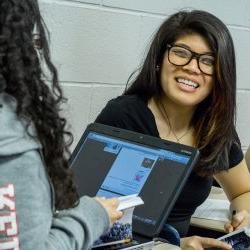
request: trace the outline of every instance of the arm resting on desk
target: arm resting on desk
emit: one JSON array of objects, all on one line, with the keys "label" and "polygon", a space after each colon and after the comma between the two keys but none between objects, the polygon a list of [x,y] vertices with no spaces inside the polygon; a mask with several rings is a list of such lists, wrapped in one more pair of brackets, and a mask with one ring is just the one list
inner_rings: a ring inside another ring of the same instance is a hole
[{"label": "arm resting on desk", "polygon": [[231,210],[236,210],[236,214],[233,218],[231,222],[225,225],[227,231],[231,231],[240,228],[244,226],[250,225],[250,173],[248,170],[245,160],[243,159],[238,165],[232,168],[227,171],[224,171],[215,175],[215,178],[224,190],[227,196],[231,203]]}]

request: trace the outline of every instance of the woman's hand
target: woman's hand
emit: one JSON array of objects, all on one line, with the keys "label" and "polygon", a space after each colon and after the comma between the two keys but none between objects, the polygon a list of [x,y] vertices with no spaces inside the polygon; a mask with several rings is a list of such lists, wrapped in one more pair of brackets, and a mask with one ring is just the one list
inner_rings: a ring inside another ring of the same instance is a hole
[{"label": "woman's hand", "polygon": [[201,237],[197,236],[191,236],[193,237],[189,237],[183,238],[181,240],[181,249],[184,250],[202,250],[207,248],[214,247],[221,249],[228,250],[233,248],[228,244],[224,242],[220,241],[216,239],[210,238]]},{"label": "woman's hand", "polygon": [[111,225],[112,224],[116,221],[121,218],[123,214],[122,212],[117,210],[117,208],[119,204],[119,200],[117,198],[107,199],[103,198],[95,197],[95,200],[99,202],[106,210],[108,214],[110,221]]},{"label": "woman's hand", "polygon": [[224,227],[227,232],[231,232],[238,229],[246,226],[250,226],[250,213],[249,213],[245,210],[243,210],[233,215],[231,221],[227,222],[224,226]]}]

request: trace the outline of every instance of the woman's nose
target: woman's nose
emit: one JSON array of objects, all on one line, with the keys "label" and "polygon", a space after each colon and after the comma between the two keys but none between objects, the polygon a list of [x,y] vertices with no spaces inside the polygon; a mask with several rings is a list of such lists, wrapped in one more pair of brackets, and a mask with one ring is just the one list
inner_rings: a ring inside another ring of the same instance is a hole
[{"label": "woman's nose", "polygon": [[183,66],[183,69],[190,71],[194,73],[198,73],[197,74],[201,73],[201,71],[199,67],[199,63],[197,58],[192,58],[191,60],[187,65]]}]

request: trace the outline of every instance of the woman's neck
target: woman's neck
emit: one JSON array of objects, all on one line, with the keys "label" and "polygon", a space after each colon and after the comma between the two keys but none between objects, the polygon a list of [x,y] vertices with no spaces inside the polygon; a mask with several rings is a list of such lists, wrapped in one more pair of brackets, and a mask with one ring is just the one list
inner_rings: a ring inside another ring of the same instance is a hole
[{"label": "woman's neck", "polygon": [[193,145],[193,128],[191,124],[192,117],[195,110],[194,108],[187,107],[180,105],[178,105],[165,98],[151,98],[148,103],[148,106],[151,110],[154,115],[159,134],[161,138],[178,142],[179,143],[183,143],[189,145]]},{"label": "woman's neck", "polygon": [[195,107],[189,107],[177,104],[173,102],[167,98],[163,97],[160,97],[156,99],[154,97],[154,101],[157,107],[162,114],[163,116],[167,116],[167,120],[168,120],[172,129],[177,132],[180,131],[190,128],[192,126],[191,123],[192,118],[195,111]]}]

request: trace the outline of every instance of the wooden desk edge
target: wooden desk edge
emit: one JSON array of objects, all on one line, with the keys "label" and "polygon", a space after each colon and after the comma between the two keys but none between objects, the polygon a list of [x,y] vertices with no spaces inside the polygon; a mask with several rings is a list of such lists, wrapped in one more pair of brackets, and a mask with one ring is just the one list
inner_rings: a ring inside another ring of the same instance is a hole
[{"label": "wooden desk edge", "polygon": [[224,221],[220,221],[212,220],[197,218],[191,218],[191,226],[193,226],[206,229],[212,230],[220,232],[225,233],[224,225],[225,223]]}]

